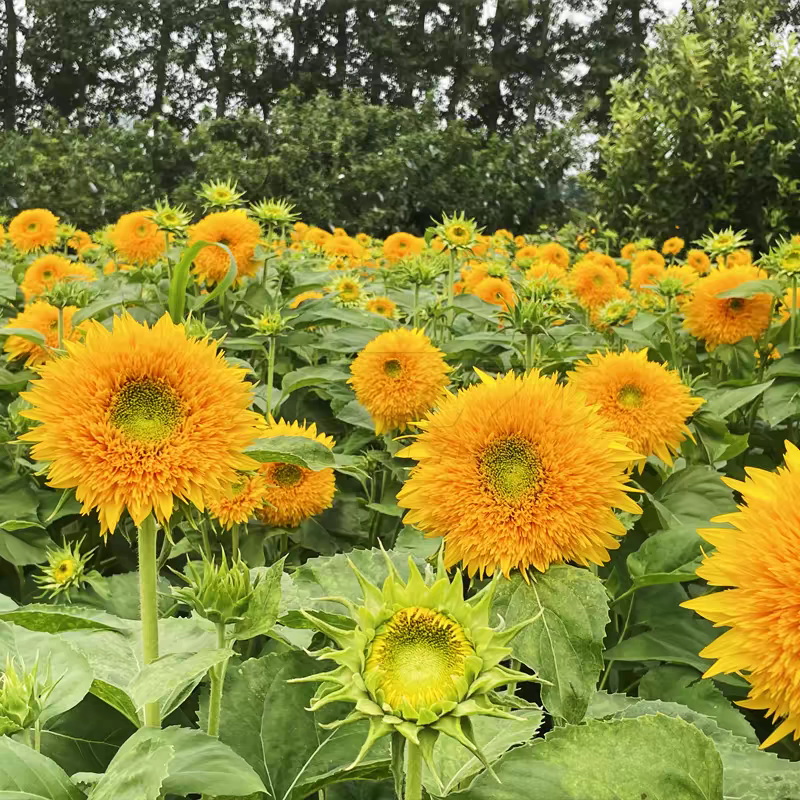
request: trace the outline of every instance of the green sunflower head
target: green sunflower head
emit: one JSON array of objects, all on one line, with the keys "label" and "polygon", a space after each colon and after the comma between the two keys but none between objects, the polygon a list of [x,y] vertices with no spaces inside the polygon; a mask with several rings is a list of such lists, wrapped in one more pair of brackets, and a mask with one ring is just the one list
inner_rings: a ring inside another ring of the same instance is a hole
[{"label": "green sunflower head", "polygon": [[478,227],[474,219],[467,218],[463,212],[454,212],[451,217],[444,213],[440,221],[434,220],[435,228],[430,229],[441,239],[445,249],[449,250],[460,251],[466,250],[478,243],[478,236],[483,229]]},{"label": "green sunflower head", "polygon": [[53,598],[60,598],[70,603],[70,590],[81,587],[85,581],[87,563],[95,552],[96,547],[84,554],[80,550],[85,537],[78,541],[73,543],[66,543],[60,548],[48,549],[46,554],[48,562],[46,566],[40,568],[40,574],[34,576],[34,580],[42,590],[42,596]]},{"label": "green sunflower head", "polygon": [[333,670],[297,679],[293,682],[320,682],[309,709],[313,711],[331,703],[348,702],[355,706],[347,717],[324,726],[331,729],[362,720],[370,721],[367,737],[351,769],[358,764],[377,740],[392,733],[393,748],[407,739],[419,747],[434,776],[433,748],[440,733],[456,739],[491,769],[475,741],[470,717],[483,715],[514,719],[507,709],[518,704],[511,694],[497,694],[498,687],[537,678],[502,665],[511,655],[510,640],[533,619],[502,631],[489,627],[490,607],[496,584],[494,580],[471,601],[464,599],[462,574],[457,570],[450,580],[440,559],[436,578],[427,582],[409,557],[409,580],[405,583],[387,555],[389,574],[381,589],[373,584],[350,562],[365,597],[360,607],[343,598],[322,598],[345,605],[356,626],[349,630],[331,624],[307,612],[303,612],[313,625],[338,645],[314,652],[316,658],[338,664]]}]

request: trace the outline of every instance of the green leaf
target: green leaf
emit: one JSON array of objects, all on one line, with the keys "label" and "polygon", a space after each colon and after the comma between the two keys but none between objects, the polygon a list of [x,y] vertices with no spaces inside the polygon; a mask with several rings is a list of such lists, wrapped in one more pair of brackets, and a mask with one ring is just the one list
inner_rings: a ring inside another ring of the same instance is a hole
[{"label": "green leaf", "polygon": [[117,755],[104,774],[94,786],[88,796],[92,800],[158,800],[162,797],[161,788],[169,772],[169,765],[175,754],[171,746],[162,742],[151,740],[141,740],[128,747],[124,759]]},{"label": "green leaf", "polygon": [[405,553],[411,555],[415,558],[424,560],[433,556],[441,547],[442,541],[440,537],[427,537],[420,531],[412,526],[407,525],[400,532],[396,540],[392,551],[399,554]]},{"label": "green leaf", "polygon": [[718,388],[705,391],[703,395],[707,402],[700,410],[725,419],[730,414],[755,399],[771,386],[774,381],[769,380],[755,385],[730,389],[724,388]]},{"label": "green leaf", "polygon": [[349,327],[344,327],[327,333],[320,339],[318,347],[322,350],[334,352],[349,353],[361,350],[379,334],[373,329]]},{"label": "green leaf", "polygon": [[47,347],[47,342],[45,336],[40,332],[34,329],[7,327],[2,327],[0,330],[0,336],[17,336],[33,343],[41,347]]},{"label": "green leaf", "polygon": [[245,450],[246,454],[257,461],[263,463],[274,462],[287,463],[317,471],[335,466],[335,460],[332,451],[325,445],[320,442],[303,437],[295,436],[277,436],[257,440]]},{"label": "green leaf", "polygon": [[744,282],[736,287],[722,292],[715,296],[719,298],[745,298],[764,293],[772,294],[779,297],[783,295],[783,289],[779,280],[762,279]]},{"label": "green leaf", "polygon": [[336,413],[336,418],[351,425],[371,431],[375,431],[375,425],[369,413],[364,406],[360,404],[358,400],[353,400],[349,402]]},{"label": "green leaf", "polygon": [[637,551],[627,557],[628,570],[635,587],[659,584],[690,581],[696,577],[696,568],[703,558],[703,542],[697,534],[695,526],[680,526],[655,533],[648,538]]},{"label": "green leaf", "polygon": [[699,465],[688,467],[672,474],[653,496],[675,516],[681,525],[692,525],[708,527],[712,517],[734,511],[736,507],[732,491],[722,482],[720,473],[706,466]]},{"label": "green leaf", "polygon": [[11,301],[15,300],[17,292],[17,285],[11,275],[4,272],[0,272],[0,298]]},{"label": "green leaf", "polygon": [[308,366],[288,373],[283,376],[281,387],[281,397],[284,398],[296,390],[306,387],[325,388],[328,383],[344,383],[350,378],[350,373],[339,368],[328,366]]},{"label": "green leaf", "polygon": [[44,604],[31,604],[0,612],[0,619],[31,630],[50,633],[59,633],[72,630],[90,630],[123,631],[127,629],[125,623],[118,618],[100,611],[75,605],[59,606]]},{"label": "green leaf", "polygon": [[258,580],[246,612],[243,616],[242,620],[234,625],[232,637],[236,640],[245,640],[269,633],[277,620],[280,606],[281,594],[281,583],[285,557],[268,568],[261,567],[252,569],[250,574],[253,582]]},{"label": "green leaf", "polygon": [[27,527],[10,531],[0,530],[0,557],[17,566],[42,563],[47,560],[47,550],[56,546],[45,530],[38,527]]},{"label": "green leaf", "polygon": [[236,276],[236,265],[235,260],[229,248],[225,245],[214,242],[198,241],[187,249],[174,269],[168,292],[168,306],[171,319],[176,324],[182,323],[183,319],[186,300],[186,294],[190,273],[190,268],[192,263],[201,250],[208,246],[218,247],[228,254],[230,263],[228,272],[225,277],[210,294],[206,295],[203,300],[194,304],[194,310],[198,309],[207,302],[217,296],[231,285]]},{"label": "green leaf", "polygon": [[12,800],[83,800],[83,793],[77,789],[64,771],[53,761],[29,747],[4,735],[0,740],[0,798],[6,797]]},{"label": "green leaf", "polygon": [[800,380],[793,378],[777,378],[764,394],[763,401],[759,414],[769,425],[774,426],[790,417],[800,414]]},{"label": "green leaf", "polygon": [[27,385],[29,381],[34,379],[38,376],[32,371],[28,370],[24,370],[17,372],[12,372],[4,368],[0,367],[0,391],[6,391],[14,393],[22,391]]},{"label": "green leaf", "polygon": [[541,687],[542,702],[552,715],[575,723],[580,722],[593,695],[602,665],[602,645],[608,618],[608,597],[601,581],[588,570],[566,565],[553,565],[545,573],[533,575],[528,584],[517,574],[511,580],[499,582],[493,603],[493,616],[502,618],[508,627],[539,615],[535,621],[520,632],[511,643],[513,656],[536,671],[539,677],[552,683]]},{"label": "green leaf", "polygon": [[98,298],[88,305],[76,312],[72,318],[71,325],[74,327],[85,321],[94,317],[117,306],[139,306],[144,305],[138,296],[139,290],[138,288],[130,286],[118,292]]},{"label": "green leaf", "polygon": [[[335,782],[388,776],[388,739],[379,742],[356,769],[347,771],[366,737],[367,723],[356,723],[331,731],[322,730],[318,724],[343,717],[350,710],[342,706],[329,706],[314,714],[306,710],[316,689],[314,684],[287,684],[288,679],[312,674],[333,666],[313,659],[302,652],[295,651],[248,660],[235,669],[229,669],[223,695],[220,725],[220,739],[241,755],[258,774],[274,800],[300,800]],[[201,724],[207,715],[207,710],[202,710]]]},{"label": "green leaf", "polygon": [[501,784],[485,773],[478,777],[469,790],[452,796],[460,800],[517,800],[524,797],[558,800],[628,800],[643,798],[671,800],[722,800],[722,764],[713,742],[696,728],[680,719],[661,715],[609,721],[590,721],[583,725],[557,728],[532,744],[511,750],[494,767]]}]

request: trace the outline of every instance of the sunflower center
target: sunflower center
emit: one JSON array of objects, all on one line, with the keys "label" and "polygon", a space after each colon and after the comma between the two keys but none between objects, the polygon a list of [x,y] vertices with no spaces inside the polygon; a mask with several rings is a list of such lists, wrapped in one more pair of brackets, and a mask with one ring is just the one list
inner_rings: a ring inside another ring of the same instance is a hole
[{"label": "sunflower center", "polygon": [[541,461],[534,446],[518,434],[492,441],[479,456],[479,469],[487,486],[504,500],[520,500],[538,487]]},{"label": "sunflower center", "polygon": [[381,703],[385,703],[402,715],[404,706],[412,711],[443,701],[460,702],[467,690],[467,659],[475,653],[461,626],[446,616],[430,609],[418,607],[409,607],[396,612],[390,619],[378,628],[366,664],[367,685]]},{"label": "sunflower center", "polygon": [[56,582],[60,584],[66,583],[75,573],[75,562],[70,559],[59,562],[54,571],[54,577]]},{"label": "sunflower center", "polygon": [[50,278],[53,274],[51,270],[47,269],[49,270],[44,270],[42,273],[42,277],[46,279]]},{"label": "sunflower center", "polygon": [[626,408],[639,408],[642,404],[643,392],[639,388],[632,385],[625,385],[617,392],[617,403]]},{"label": "sunflower center", "polygon": [[139,442],[155,443],[163,441],[176,430],[183,418],[183,405],[177,393],[163,380],[146,377],[130,381],[121,388],[112,402],[110,412],[111,425],[121,430],[130,438]]},{"label": "sunflower center", "polygon": [[744,306],[744,298],[732,298],[729,303],[729,308],[734,311],[740,311]]},{"label": "sunflower center", "polygon": [[278,463],[272,471],[272,477],[276,484],[282,488],[286,488],[294,486],[298,484],[303,476],[303,472],[301,468],[295,465],[286,463]]},{"label": "sunflower center", "polygon": [[399,377],[402,372],[402,364],[396,359],[389,359],[384,363],[383,368],[385,374],[390,377]]}]

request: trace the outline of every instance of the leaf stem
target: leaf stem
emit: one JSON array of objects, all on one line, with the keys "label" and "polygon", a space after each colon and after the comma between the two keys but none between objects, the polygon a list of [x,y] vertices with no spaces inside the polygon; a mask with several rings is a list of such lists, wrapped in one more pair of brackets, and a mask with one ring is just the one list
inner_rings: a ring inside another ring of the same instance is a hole
[{"label": "leaf stem", "polygon": [[[141,613],[141,631],[143,661],[146,666],[156,660],[159,654],[157,593],[157,567],[156,552],[157,530],[156,521],[151,513],[139,526],[138,535],[139,572]],[[156,728],[160,727],[160,712],[158,701],[144,705],[144,726]]]},{"label": "leaf stem", "polygon": [[[211,682],[211,689],[209,706],[208,729],[208,736],[219,737],[222,696],[224,681],[228,663],[228,658],[224,661],[210,668],[209,675]],[[216,623],[218,649],[224,649],[226,645],[226,625],[223,621]]]},{"label": "leaf stem", "polygon": [[269,341],[267,369],[266,390],[266,403],[267,417],[269,418],[272,413],[272,392],[274,376],[275,356],[275,337],[270,335]]},{"label": "leaf stem", "polygon": [[232,536],[232,562],[236,562],[239,558],[239,523],[234,523],[231,530]]},{"label": "leaf stem", "polygon": [[422,762],[420,746],[408,740],[407,745],[407,760],[405,782],[405,800],[422,800]]}]

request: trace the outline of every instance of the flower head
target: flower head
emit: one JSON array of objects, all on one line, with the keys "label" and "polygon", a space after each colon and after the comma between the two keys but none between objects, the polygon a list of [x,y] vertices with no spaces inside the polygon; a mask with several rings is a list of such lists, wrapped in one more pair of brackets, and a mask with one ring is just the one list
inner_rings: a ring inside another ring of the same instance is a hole
[{"label": "flower head", "polygon": [[298,220],[299,214],[294,211],[295,205],[282,198],[271,198],[268,200],[264,199],[257,203],[251,204],[250,208],[253,215],[262,222],[268,225],[276,225],[283,226],[288,225]]},{"label": "flower head", "polygon": [[507,310],[513,307],[516,303],[516,298],[512,284],[507,280],[501,278],[489,276],[483,279],[474,287],[473,292],[478,297],[486,302],[494,305],[498,305]]},{"label": "flower head", "polygon": [[423,250],[424,240],[405,232],[397,232],[388,236],[383,244],[383,254],[390,264],[394,264],[402,259],[418,256]]},{"label": "flower head", "polygon": [[[25,366],[39,365],[52,358],[52,351],[59,347],[59,308],[42,301],[38,301],[31,304],[8,322],[8,327],[33,330],[41,333],[45,340],[44,346],[28,339],[15,335],[9,336],[6,340],[4,349],[10,360],[25,359]],[[62,311],[62,319],[63,329],[61,333],[63,341],[78,341],[84,334],[84,325],[72,328],[72,318],[79,308],[67,305]]]},{"label": "flower head", "polygon": [[[236,263],[237,281],[246,276],[254,276],[257,266],[255,259],[255,249],[261,237],[261,229],[256,221],[248,217],[244,210],[238,209],[211,213],[190,228],[188,242],[189,246],[201,241],[224,245],[228,248]],[[210,285],[223,281],[230,268],[230,255],[220,247],[206,246],[198,253],[194,260],[194,272],[198,280]]]},{"label": "flower head", "polygon": [[215,624],[229,624],[241,621],[249,606],[255,587],[251,582],[249,569],[243,561],[237,560],[228,565],[223,552],[221,564],[209,560],[204,556],[199,569],[190,561],[188,565],[189,578],[178,574],[188,583],[186,587],[172,589],[172,596],[189,606],[195,613]]},{"label": "flower head", "polygon": [[537,256],[541,261],[553,263],[565,270],[568,268],[570,260],[569,253],[564,247],[556,242],[552,242],[539,247],[537,252]]},{"label": "flower head", "polygon": [[83,584],[86,565],[96,549],[95,547],[83,555],[80,551],[82,540],[71,544],[65,543],[62,547],[55,549],[48,549],[46,554],[48,563],[34,579],[43,591],[43,595],[53,598],[63,596],[69,603],[70,597],[70,590],[74,587],[79,587]]},{"label": "flower head", "polygon": [[58,226],[59,218],[46,209],[29,209],[19,213],[11,220],[8,230],[8,236],[15,248],[21,252],[26,253],[36,250],[52,247],[58,241]]},{"label": "flower head", "polygon": [[74,262],[54,254],[48,254],[38,258],[27,268],[20,287],[27,302],[59,284],[74,281],[96,281],[96,275],[93,269],[80,262]]},{"label": "flower head", "polygon": [[435,231],[445,248],[449,250],[462,251],[472,248],[478,241],[480,230],[473,219],[467,219],[463,213],[454,213],[451,217],[444,213],[441,221],[437,223]]},{"label": "flower head", "polygon": [[383,296],[376,296],[367,301],[366,306],[366,310],[380,315],[390,319],[394,319],[396,308],[396,304],[390,298]]},{"label": "flower head", "polygon": [[681,238],[676,236],[667,239],[663,244],[661,251],[663,255],[677,255],[682,251],[685,245],[685,241]]},{"label": "flower head", "polygon": [[111,241],[115,249],[123,260],[140,265],[149,265],[154,264],[166,253],[166,239],[164,233],[153,219],[151,211],[138,211],[122,215],[117,222],[110,234]]},{"label": "flower head", "polygon": [[422,433],[398,455],[418,461],[397,499],[400,506],[410,510],[404,519],[430,535],[445,537],[445,560],[448,566],[462,561],[470,574],[500,571],[508,575],[513,568],[545,570],[551,563],[573,560],[583,564],[604,563],[618,543],[614,536],[626,532],[612,509],[640,512],[638,506],[625,494],[626,470],[637,457],[626,441],[573,386],[560,386],[555,379],[533,372],[523,378],[510,374],[495,378],[480,373],[481,383],[447,396],[421,423]]},{"label": "flower head", "polygon": [[352,375],[349,381],[359,401],[369,412],[378,433],[404,429],[431,409],[443,395],[448,382],[449,367],[445,362],[442,354],[421,331],[399,328],[381,334],[374,339],[357,355],[350,368]]},{"label": "flower head", "polygon": [[707,274],[711,268],[711,261],[707,254],[702,250],[696,249],[690,249],[687,254],[687,264],[701,276]]},{"label": "flower head", "polygon": [[171,206],[166,200],[156,202],[153,209],[149,213],[150,219],[163,231],[175,234],[183,234],[186,230],[191,222],[191,215],[184,205]]},{"label": "flower head", "polygon": [[264,507],[267,498],[268,490],[260,476],[250,475],[242,475],[237,478],[236,482],[220,493],[213,494],[205,501],[209,512],[224,528],[229,529],[238,524],[246,524],[253,515]]},{"label": "flower head", "polygon": [[568,275],[568,284],[583,308],[594,309],[601,307],[612,299],[619,285],[616,273],[608,267],[592,260],[584,259],[577,263]]},{"label": "flower head", "polygon": [[229,179],[225,181],[212,181],[201,185],[201,189],[196,193],[198,198],[204,201],[204,209],[207,211],[212,208],[217,208],[224,209],[239,205],[244,193],[238,190],[237,181]]}]

